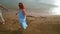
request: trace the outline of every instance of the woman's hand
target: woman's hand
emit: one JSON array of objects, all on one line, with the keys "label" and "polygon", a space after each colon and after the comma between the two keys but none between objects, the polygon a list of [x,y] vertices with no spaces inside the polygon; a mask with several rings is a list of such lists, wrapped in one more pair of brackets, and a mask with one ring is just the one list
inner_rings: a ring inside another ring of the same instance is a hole
[{"label": "woman's hand", "polygon": [[16,16],[18,13],[17,11]]},{"label": "woman's hand", "polygon": [[27,16],[27,13],[24,8],[23,12],[24,16]]}]

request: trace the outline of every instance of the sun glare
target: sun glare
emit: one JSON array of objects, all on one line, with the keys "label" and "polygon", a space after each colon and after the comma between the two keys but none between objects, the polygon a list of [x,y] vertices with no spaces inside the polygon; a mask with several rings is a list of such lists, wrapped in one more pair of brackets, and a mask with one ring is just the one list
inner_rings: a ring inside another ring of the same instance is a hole
[{"label": "sun glare", "polygon": [[60,15],[60,7],[56,7],[52,9],[52,14],[55,15]]},{"label": "sun glare", "polygon": [[55,5],[59,7],[54,7],[52,10],[52,14],[55,15],[60,15],[60,0],[55,0],[54,6]]}]

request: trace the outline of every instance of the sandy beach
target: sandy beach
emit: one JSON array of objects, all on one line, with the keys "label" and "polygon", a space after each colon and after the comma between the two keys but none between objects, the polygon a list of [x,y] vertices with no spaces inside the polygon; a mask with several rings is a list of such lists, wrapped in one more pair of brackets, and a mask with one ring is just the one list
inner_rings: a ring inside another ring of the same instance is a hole
[{"label": "sandy beach", "polygon": [[6,24],[4,25],[0,23],[0,34],[60,34],[60,16],[56,15],[57,16],[50,15],[52,16],[41,16],[37,17],[29,15],[28,17],[27,15],[27,21],[26,19],[28,26],[26,30],[26,31],[22,29],[19,29],[18,19],[16,14],[16,10],[15,12],[9,11],[8,12],[4,12],[4,14],[3,14],[6,21]]}]

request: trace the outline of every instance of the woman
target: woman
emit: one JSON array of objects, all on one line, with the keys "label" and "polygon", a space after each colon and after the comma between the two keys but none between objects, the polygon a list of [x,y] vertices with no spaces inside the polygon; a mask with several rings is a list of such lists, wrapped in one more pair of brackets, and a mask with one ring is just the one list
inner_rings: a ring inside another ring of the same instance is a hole
[{"label": "woman", "polygon": [[25,29],[27,28],[26,19],[26,13],[25,9],[23,5],[23,3],[19,3],[19,10],[17,14],[18,14],[18,16],[19,24],[23,27],[21,28]]}]

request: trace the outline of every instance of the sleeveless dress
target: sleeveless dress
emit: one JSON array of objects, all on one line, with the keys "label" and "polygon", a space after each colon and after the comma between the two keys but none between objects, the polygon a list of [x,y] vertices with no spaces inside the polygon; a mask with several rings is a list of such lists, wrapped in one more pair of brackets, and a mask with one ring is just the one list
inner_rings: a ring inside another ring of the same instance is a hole
[{"label": "sleeveless dress", "polygon": [[19,24],[23,27],[21,28],[25,29],[27,28],[26,19],[26,15],[25,17],[22,10],[19,10],[18,16]]}]

